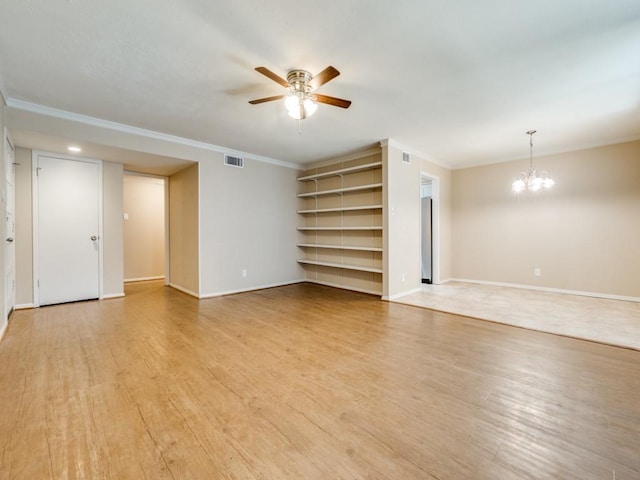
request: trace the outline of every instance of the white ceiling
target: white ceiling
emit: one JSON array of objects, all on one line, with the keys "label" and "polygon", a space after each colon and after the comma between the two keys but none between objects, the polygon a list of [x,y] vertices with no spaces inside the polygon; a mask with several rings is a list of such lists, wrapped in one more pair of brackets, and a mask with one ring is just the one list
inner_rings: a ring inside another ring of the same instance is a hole
[{"label": "white ceiling", "polygon": [[[536,154],[564,151],[640,138],[640,2],[636,0],[481,0],[416,0],[266,1],[174,0],[163,2],[143,0],[1,0],[0,5],[0,74],[9,100],[24,101],[289,162],[305,163],[359,150],[388,137],[439,163],[455,168],[525,157],[528,153],[527,130],[536,128]],[[252,69],[262,65],[285,77],[287,69],[302,68],[316,74],[331,64],[342,74],[320,89],[321,93],[353,100],[350,110],[321,105],[315,115],[303,123],[301,136],[280,101],[253,106],[247,100],[284,93],[282,88]]]}]

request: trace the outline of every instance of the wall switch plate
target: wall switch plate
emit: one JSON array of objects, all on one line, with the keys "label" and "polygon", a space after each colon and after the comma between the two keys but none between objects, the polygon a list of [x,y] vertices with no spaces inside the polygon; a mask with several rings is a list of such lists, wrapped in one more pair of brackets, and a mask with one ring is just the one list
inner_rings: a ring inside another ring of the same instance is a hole
[{"label": "wall switch plate", "polygon": [[534,275],[537,277],[541,276],[541,269],[539,268],[535,268],[534,271]]},{"label": "wall switch plate", "polygon": [[128,213],[124,213],[123,216],[123,220],[129,220],[129,216]]},{"label": "wall switch plate", "polygon": [[243,278],[246,278],[247,276],[247,271],[246,269],[242,269],[242,272],[241,273]]}]

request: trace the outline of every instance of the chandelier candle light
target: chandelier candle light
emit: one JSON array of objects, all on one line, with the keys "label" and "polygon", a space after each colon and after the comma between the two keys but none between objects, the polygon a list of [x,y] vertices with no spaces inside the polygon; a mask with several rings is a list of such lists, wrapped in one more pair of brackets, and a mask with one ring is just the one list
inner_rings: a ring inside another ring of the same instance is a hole
[{"label": "chandelier candle light", "polygon": [[530,164],[528,172],[521,172],[518,179],[513,182],[512,187],[512,191],[515,193],[519,193],[525,190],[535,192],[541,190],[542,188],[549,189],[555,184],[554,180],[549,177],[548,172],[544,171],[540,172],[540,176],[538,176],[537,172],[533,166],[533,157],[532,153],[533,149],[533,136],[536,132],[536,130],[530,130],[525,133],[530,136]]}]

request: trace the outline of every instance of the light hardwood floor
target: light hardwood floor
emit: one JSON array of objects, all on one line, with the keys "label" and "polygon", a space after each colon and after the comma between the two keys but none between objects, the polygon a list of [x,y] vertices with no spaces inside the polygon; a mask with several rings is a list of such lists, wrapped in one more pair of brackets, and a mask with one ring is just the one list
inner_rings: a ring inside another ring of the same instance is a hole
[{"label": "light hardwood floor", "polygon": [[581,479],[640,480],[640,352],[500,325],[404,305],[383,302],[375,297],[320,286],[303,284],[200,301],[154,282],[127,286],[127,298],[48,307],[15,313],[0,348],[0,479],[91,478],[132,479]]}]

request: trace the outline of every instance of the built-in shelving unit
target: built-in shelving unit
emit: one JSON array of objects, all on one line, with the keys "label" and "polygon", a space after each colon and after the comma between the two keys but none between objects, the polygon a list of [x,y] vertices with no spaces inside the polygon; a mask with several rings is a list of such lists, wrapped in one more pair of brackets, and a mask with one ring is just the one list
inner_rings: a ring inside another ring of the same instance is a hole
[{"label": "built-in shelving unit", "polygon": [[300,189],[297,195],[299,204],[297,212],[300,216],[298,248],[300,252],[299,262],[304,268],[308,281],[377,294],[382,294],[383,255],[382,240],[383,229],[382,222],[383,203],[382,198],[382,168],[381,153],[378,149],[332,163],[304,171],[298,178]]}]

